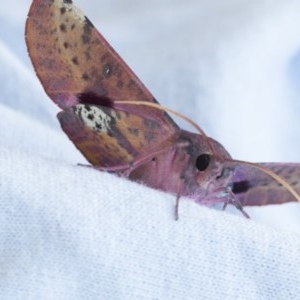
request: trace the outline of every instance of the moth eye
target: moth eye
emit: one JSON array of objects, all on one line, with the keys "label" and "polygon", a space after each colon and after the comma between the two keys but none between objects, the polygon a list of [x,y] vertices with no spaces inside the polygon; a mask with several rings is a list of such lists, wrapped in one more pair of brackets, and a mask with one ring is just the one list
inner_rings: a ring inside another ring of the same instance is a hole
[{"label": "moth eye", "polygon": [[196,160],[196,168],[200,171],[205,171],[209,165],[211,157],[209,154],[202,154],[198,156]]}]

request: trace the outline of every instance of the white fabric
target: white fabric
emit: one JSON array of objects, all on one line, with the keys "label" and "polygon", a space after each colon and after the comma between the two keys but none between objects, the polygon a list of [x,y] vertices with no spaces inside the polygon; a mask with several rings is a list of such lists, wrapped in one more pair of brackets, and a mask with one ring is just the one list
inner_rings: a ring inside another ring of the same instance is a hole
[{"label": "white fabric", "polygon": [[[197,205],[184,198],[180,204],[180,221],[173,220],[174,196],[150,189],[133,182],[77,165],[85,161],[60,129],[55,117],[57,109],[43,92],[27,57],[23,36],[25,18],[30,4],[29,0],[7,2],[0,12],[0,232],[0,299],[300,299],[300,244],[299,227],[300,211],[298,203],[269,208],[246,209],[252,220]],[[296,1],[182,1],[89,1],[77,0],[78,4],[142,79],[162,103],[181,111],[196,121],[211,135],[223,143],[236,158],[260,161],[299,161],[299,105],[300,31],[300,2]]]}]

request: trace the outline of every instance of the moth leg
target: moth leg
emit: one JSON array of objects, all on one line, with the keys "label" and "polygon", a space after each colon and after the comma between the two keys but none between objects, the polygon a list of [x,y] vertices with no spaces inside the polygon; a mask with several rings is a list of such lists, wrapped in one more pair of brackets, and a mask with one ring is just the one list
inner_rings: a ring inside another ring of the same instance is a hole
[{"label": "moth leg", "polygon": [[236,207],[243,215],[245,217],[249,219],[250,219],[250,217],[243,208],[242,204],[241,203],[236,196],[230,189],[228,192],[228,197],[226,201],[225,199],[224,205],[222,210],[225,210],[228,204],[229,203],[230,203]]},{"label": "moth leg", "polygon": [[78,163],[77,166],[90,168],[94,168],[95,167],[91,165]]},{"label": "moth leg", "polygon": [[178,221],[179,219],[179,210],[178,212],[179,208],[179,204],[180,194],[179,192],[176,197],[176,203],[174,209],[174,217],[175,221]]},{"label": "moth leg", "polygon": [[228,205],[228,201],[229,202],[227,199],[225,202],[224,200],[224,204],[222,210],[225,211]]},{"label": "moth leg", "polygon": [[129,164],[113,167],[101,167],[85,164],[77,164],[78,166],[92,168],[100,171],[109,172],[115,172],[125,170],[129,168],[130,168],[130,166]]},{"label": "moth leg", "polygon": [[[110,167],[101,167],[95,166],[96,169],[100,171],[109,172],[114,172],[125,177],[129,177],[126,174],[126,172],[129,168],[131,171],[131,164],[127,164],[118,166]],[[122,171],[125,171],[125,173],[122,173]]]},{"label": "moth leg", "polygon": [[178,191],[176,197],[176,203],[174,209],[174,217],[175,221],[178,221],[179,219],[179,202],[180,198],[183,185],[183,181],[181,179]]}]

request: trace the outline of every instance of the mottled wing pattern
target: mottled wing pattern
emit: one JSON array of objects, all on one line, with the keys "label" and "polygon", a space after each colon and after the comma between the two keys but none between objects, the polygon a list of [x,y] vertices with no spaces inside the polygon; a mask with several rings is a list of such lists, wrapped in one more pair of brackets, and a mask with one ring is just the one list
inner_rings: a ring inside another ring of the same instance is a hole
[{"label": "mottled wing pattern", "polygon": [[69,0],[34,0],[29,11],[26,27],[26,40],[29,54],[37,74],[46,92],[52,100],[64,109],[80,103],[87,103],[129,110],[152,119],[164,126],[171,132],[178,130],[177,126],[165,112],[150,107],[140,106],[126,106],[113,103],[117,100],[122,102],[123,100],[157,102],[142,83],[96,29],[86,16]]},{"label": "mottled wing pattern", "polygon": [[168,133],[155,121],[131,113],[119,111],[106,107],[87,104],[79,104],[59,113],[58,117],[64,130],[68,136],[76,146],[86,157],[92,165],[111,169],[122,166],[128,167],[139,158],[144,158],[164,146],[157,144],[157,135],[164,135]]}]

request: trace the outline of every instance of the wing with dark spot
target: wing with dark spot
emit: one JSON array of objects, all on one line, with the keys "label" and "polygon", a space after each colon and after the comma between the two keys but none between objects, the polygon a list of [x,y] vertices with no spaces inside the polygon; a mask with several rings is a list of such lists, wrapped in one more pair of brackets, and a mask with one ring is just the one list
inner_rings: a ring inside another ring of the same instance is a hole
[{"label": "wing with dark spot", "polygon": [[[278,204],[287,202],[296,201],[295,197],[282,185],[279,183],[269,175],[260,170],[249,166],[237,164],[237,166],[234,171],[233,180],[233,186],[232,190],[243,206],[258,206],[272,204]],[[295,189],[300,194],[300,183],[297,178],[300,178],[299,164],[287,163],[260,163],[260,165],[272,171],[283,179]]]},{"label": "wing with dark spot", "polygon": [[[37,74],[46,92],[54,102],[64,109],[80,103],[86,103],[111,107],[118,109],[125,106],[113,104],[117,100],[122,102],[123,100],[157,102],[152,95],[116,52],[112,48],[84,14],[71,1],[57,0],[34,0],[29,11],[26,27],[26,39],[28,51]],[[145,116],[161,124],[167,124],[170,131],[175,131],[179,128],[166,113],[157,109],[148,107],[131,105],[126,107],[127,111],[133,109],[135,113]]]}]

